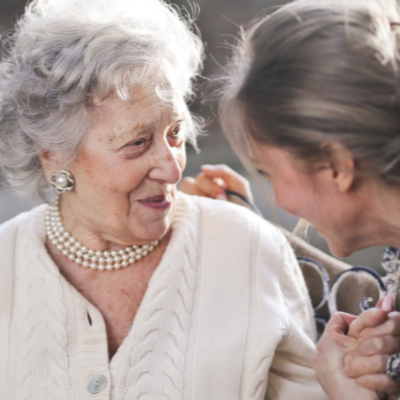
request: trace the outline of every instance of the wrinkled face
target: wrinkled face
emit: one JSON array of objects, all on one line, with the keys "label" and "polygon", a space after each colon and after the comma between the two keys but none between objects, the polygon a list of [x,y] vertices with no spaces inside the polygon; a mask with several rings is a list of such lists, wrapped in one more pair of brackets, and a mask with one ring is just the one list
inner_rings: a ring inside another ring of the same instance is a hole
[{"label": "wrinkled face", "polygon": [[265,145],[250,141],[251,153],[252,160],[255,166],[260,172],[272,185],[274,193],[274,199],[276,206],[295,216],[299,216],[313,225],[316,229],[327,241],[332,252],[339,257],[344,257],[363,246],[363,238],[358,237],[357,228],[359,221],[360,208],[350,195],[341,193],[336,184],[332,183],[332,171],[328,168],[315,168],[312,172],[306,162],[297,158],[287,151],[282,149]]},{"label": "wrinkled face", "polygon": [[87,134],[80,153],[68,168],[75,178],[75,189],[64,196],[69,196],[75,213],[93,233],[101,236],[106,240],[123,245],[145,242],[162,237],[169,229],[175,206],[176,185],[179,181],[186,162],[185,147],[185,107],[182,97],[178,96],[172,101],[167,103],[161,100],[156,93],[154,87],[139,87],[131,91],[131,101],[124,101],[114,94],[103,100],[95,100],[94,121]]}]

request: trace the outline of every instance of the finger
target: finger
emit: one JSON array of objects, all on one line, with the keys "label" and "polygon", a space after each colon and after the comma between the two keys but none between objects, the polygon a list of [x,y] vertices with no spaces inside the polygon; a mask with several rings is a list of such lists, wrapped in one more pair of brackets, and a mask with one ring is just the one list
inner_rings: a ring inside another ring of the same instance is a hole
[{"label": "finger", "polygon": [[209,177],[216,178],[220,178],[224,180],[229,190],[235,191],[249,199],[251,201],[253,201],[253,198],[248,180],[227,166],[223,164],[219,165],[203,165],[201,168],[204,174]]},{"label": "finger", "polygon": [[196,183],[199,189],[206,193],[209,196],[213,198],[223,200],[228,200],[225,191],[226,185],[224,181],[219,179],[207,177],[203,172],[196,177]]},{"label": "finger", "polygon": [[327,325],[326,328],[327,329],[333,330],[341,334],[347,334],[347,332],[351,323],[358,317],[356,316],[342,312],[337,312],[332,315],[332,316]]},{"label": "finger", "polygon": [[386,365],[389,355],[383,354],[376,354],[371,356],[365,357],[358,357],[354,358],[350,355],[345,355],[345,363],[344,372],[348,377],[353,378],[357,378],[366,375],[373,374],[386,373]]},{"label": "finger", "polygon": [[376,354],[391,354],[395,353],[400,352],[400,336],[384,335],[379,336],[374,336],[366,339],[364,338],[358,343],[360,343],[357,348],[348,353],[346,357],[351,355],[353,357],[363,357],[370,356]]},{"label": "finger", "polygon": [[343,346],[347,348],[353,348],[357,346],[358,340],[354,338],[347,336],[347,332],[350,325],[357,317],[346,313],[340,312],[335,312],[332,316],[326,327],[323,337],[325,336],[329,336],[338,343]]},{"label": "finger", "polygon": [[376,336],[382,336],[387,335],[396,336],[400,336],[400,313],[395,311],[388,314],[387,320],[378,326],[366,328],[359,334],[359,338],[364,340]]},{"label": "finger", "polygon": [[379,301],[376,307],[381,309],[386,312],[392,312],[394,309],[394,300],[393,296],[389,295],[387,295]]},{"label": "finger", "polygon": [[350,325],[348,333],[349,336],[357,338],[364,329],[371,327],[376,327],[384,323],[388,318],[387,312],[377,308],[371,308],[361,313]]},{"label": "finger", "polygon": [[377,391],[385,391],[388,395],[393,396],[400,394],[400,383],[397,383],[391,380],[389,376],[385,374],[371,374],[356,378],[356,382],[365,387]]},{"label": "finger", "polygon": [[206,193],[199,189],[194,178],[190,177],[186,177],[181,181],[180,186],[180,190],[184,193],[191,195],[195,195],[203,197],[209,197]]}]

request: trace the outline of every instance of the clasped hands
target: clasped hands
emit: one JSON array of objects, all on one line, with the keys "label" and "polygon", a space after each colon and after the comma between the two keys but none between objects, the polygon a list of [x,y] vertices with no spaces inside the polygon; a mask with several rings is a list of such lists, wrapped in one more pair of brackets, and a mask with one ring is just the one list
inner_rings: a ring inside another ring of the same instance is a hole
[{"label": "clasped hands", "polygon": [[[389,356],[394,353],[400,352],[400,313],[393,311],[393,299],[390,295],[379,302],[377,307],[365,311],[358,316],[351,315],[339,312],[334,314],[328,324],[322,337],[317,345],[317,354],[312,361],[316,372],[317,379],[331,400],[364,400],[385,398],[396,400],[400,393],[400,383],[393,382],[386,373],[386,366]],[[388,397],[383,396],[385,393]]]}]

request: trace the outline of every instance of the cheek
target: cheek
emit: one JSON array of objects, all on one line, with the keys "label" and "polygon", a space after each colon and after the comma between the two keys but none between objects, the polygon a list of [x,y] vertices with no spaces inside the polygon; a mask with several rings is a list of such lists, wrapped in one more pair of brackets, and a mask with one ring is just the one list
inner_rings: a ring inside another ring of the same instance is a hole
[{"label": "cheek", "polygon": [[147,163],[139,163],[135,160],[118,157],[116,155],[102,154],[88,154],[84,157],[81,157],[76,165],[76,174],[80,176],[82,184],[87,188],[91,188],[102,193],[106,191],[110,191],[114,193],[132,191],[135,187],[139,185],[146,175],[147,171],[145,167]]},{"label": "cheek", "polygon": [[186,153],[186,149],[185,144],[182,145],[174,149],[174,156],[176,160],[180,167],[181,171],[182,171],[185,169],[187,160]]}]

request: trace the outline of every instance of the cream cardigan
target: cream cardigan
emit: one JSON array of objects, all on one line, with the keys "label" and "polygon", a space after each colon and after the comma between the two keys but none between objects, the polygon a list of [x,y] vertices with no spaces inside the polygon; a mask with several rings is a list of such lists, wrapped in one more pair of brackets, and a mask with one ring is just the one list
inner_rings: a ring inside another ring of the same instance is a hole
[{"label": "cream cardigan", "polygon": [[[130,332],[112,360],[108,361],[106,330],[102,315],[62,277],[46,251],[44,219],[47,205],[40,206],[0,226],[0,400],[82,400],[86,399],[141,400],[254,400],[258,399],[313,400],[326,399],[315,379],[310,361],[314,351],[313,337],[315,333],[311,308],[304,281],[292,251],[283,236],[275,227],[244,209],[224,202],[179,195],[173,226],[173,235],[160,264],[153,275]],[[98,394],[91,394],[88,389],[89,381],[101,374],[105,386]]]}]

